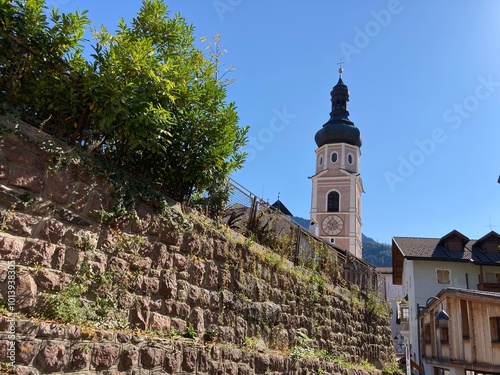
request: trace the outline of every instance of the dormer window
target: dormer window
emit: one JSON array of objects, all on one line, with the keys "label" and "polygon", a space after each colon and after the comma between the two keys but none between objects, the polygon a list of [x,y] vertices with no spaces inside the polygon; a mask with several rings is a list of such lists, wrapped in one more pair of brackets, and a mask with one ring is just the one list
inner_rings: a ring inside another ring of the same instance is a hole
[{"label": "dormer window", "polygon": [[453,239],[453,240],[451,239],[446,242],[445,247],[450,251],[462,251],[464,250],[464,246],[462,242],[463,241]]},{"label": "dormer window", "polygon": [[465,245],[469,242],[469,238],[468,238],[459,232],[454,230],[443,237],[442,237],[438,243],[438,245],[446,248],[446,250],[451,251],[461,252],[465,250]]},{"label": "dormer window", "polygon": [[480,239],[475,242],[474,247],[478,247],[487,252],[492,253],[499,253],[500,251],[500,236],[497,232],[491,231],[491,232],[484,236]]}]

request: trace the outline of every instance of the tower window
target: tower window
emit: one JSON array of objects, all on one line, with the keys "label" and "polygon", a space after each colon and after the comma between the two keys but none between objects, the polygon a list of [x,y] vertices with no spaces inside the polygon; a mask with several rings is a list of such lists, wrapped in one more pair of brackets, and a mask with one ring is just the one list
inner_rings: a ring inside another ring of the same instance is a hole
[{"label": "tower window", "polygon": [[348,158],[347,158],[348,160],[348,162],[351,166],[353,163],[353,156],[352,154],[348,154]]},{"label": "tower window", "polygon": [[327,212],[339,212],[340,210],[340,196],[338,192],[333,191],[328,194],[327,199]]},{"label": "tower window", "polygon": [[318,165],[321,166],[323,165],[323,156],[320,156],[318,160]]},{"label": "tower window", "polygon": [[331,161],[332,163],[336,163],[338,160],[338,156],[337,152],[333,152],[331,155]]}]

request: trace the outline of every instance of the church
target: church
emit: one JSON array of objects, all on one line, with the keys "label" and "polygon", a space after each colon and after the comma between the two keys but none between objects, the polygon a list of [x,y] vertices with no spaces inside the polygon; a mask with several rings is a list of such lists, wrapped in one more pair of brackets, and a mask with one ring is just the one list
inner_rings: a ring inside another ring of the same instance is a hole
[{"label": "church", "polygon": [[359,129],[349,119],[348,105],[349,97],[349,91],[342,79],[342,68],[340,68],[338,81],[331,91],[331,98],[332,108],[330,114],[330,118],[315,135],[315,141],[317,145],[315,163],[315,174],[311,177],[312,185],[310,220],[309,231],[329,243],[346,250],[358,258],[362,259],[361,204],[361,195],[363,188],[360,172],[360,148],[362,143]]}]

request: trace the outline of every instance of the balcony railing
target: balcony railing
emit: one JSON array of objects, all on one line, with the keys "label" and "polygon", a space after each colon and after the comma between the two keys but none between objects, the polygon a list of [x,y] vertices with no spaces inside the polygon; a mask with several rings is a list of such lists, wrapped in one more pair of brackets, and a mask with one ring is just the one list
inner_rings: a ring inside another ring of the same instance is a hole
[{"label": "balcony railing", "polygon": [[482,291],[495,292],[500,292],[500,274],[498,273],[486,273],[484,274],[480,274],[479,277],[479,284],[477,285],[477,289]]}]

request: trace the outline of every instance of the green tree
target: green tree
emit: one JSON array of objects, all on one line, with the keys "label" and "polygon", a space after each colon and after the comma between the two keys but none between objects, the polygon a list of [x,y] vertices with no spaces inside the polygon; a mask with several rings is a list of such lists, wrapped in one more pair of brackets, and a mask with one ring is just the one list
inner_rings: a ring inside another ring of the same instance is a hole
[{"label": "green tree", "polygon": [[102,156],[153,183],[177,200],[187,200],[195,193],[221,186],[231,172],[243,165],[245,154],[242,150],[246,140],[247,127],[239,127],[235,104],[226,102],[226,81],[221,81],[220,66],[221,51],[217,36],[208,58],[194,46],[193,28],[179,15],[170,18],[165,4],[160,0],[144,0],[136,17],[129,24],[120,18],[117,33],[111,34],[102,26],[93,32],[93,54],[88,61],[83,56],[84,28],[90,23],[85,12],[60,15],[56,9],[47,17],[44,12],[45,2],[41,0],[1,1],[0,18],[0,81],[1,85],[0,98],[3,108],[16,109],[23,118],[53,134]]}]

